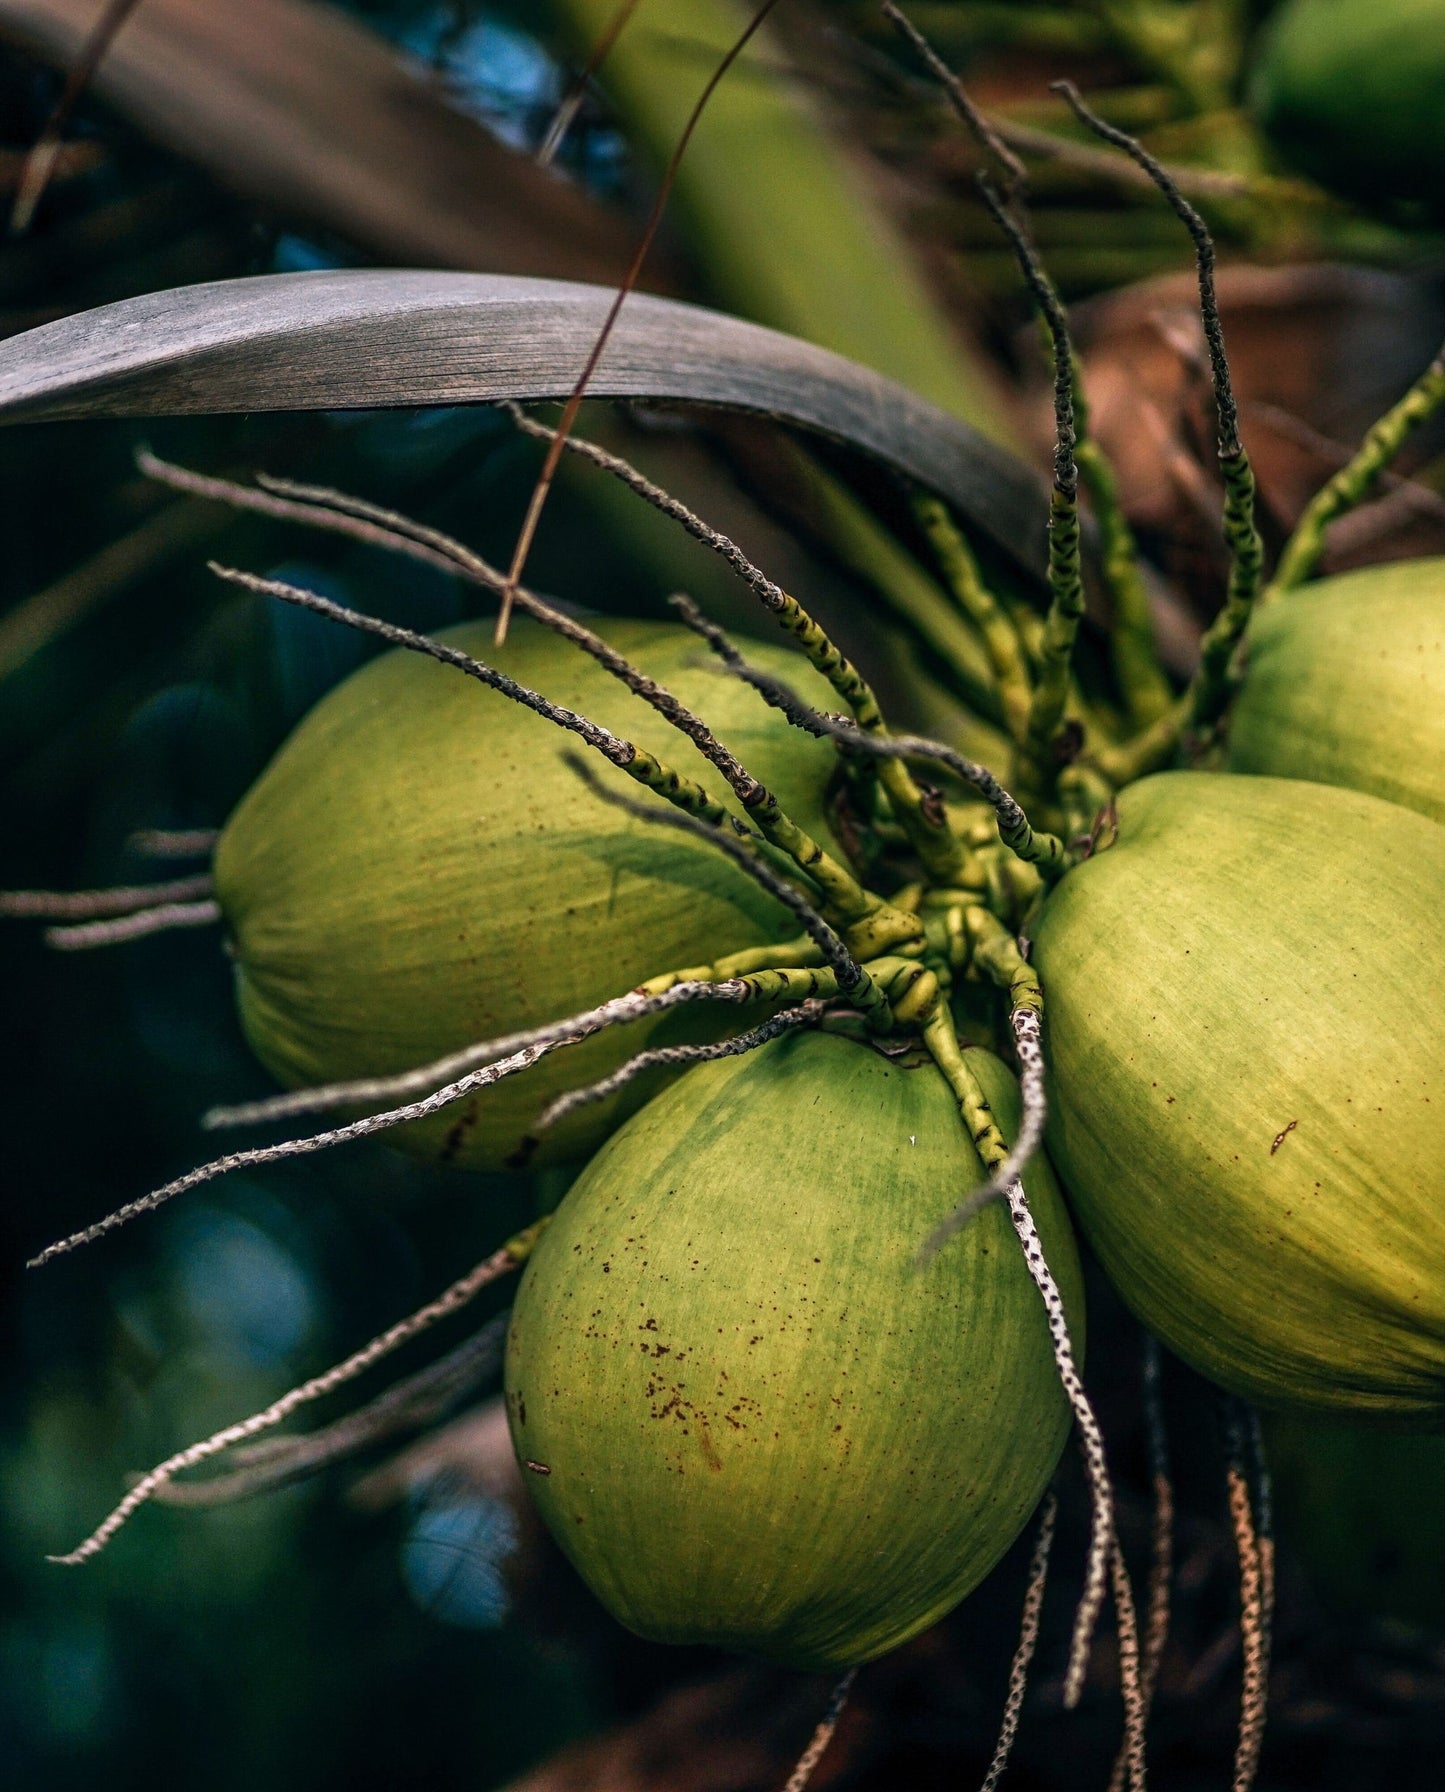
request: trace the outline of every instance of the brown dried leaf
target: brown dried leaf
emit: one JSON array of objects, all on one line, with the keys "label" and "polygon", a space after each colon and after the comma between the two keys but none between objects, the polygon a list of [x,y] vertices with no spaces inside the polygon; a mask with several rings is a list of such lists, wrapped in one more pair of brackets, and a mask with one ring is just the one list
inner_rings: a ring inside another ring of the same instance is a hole
[{"label": "brown dried leaf", "polygon": [[[1219,274],[1218,291],[1244,436],[1255,470],[1267,530],[1279,540],[1316,490],[1352,452],[1368,426],[1405,390],[1436,351],[1445,325],[1438,297],[1422,281],[1383,272],[1323,264],[1277,268],[1234,267]],[[1116,465],[1125,507],[1135,527],[1168,544],[1172,570],[1206,614],[1218,603],[1224,559],[1203,339],[1192,273],[1147,281],[1073,308],[1095,433]],[[1361,513],[1333,537],[1334,565],[1439,551],[1445,540],[1445,509],[1415,487]]]}]

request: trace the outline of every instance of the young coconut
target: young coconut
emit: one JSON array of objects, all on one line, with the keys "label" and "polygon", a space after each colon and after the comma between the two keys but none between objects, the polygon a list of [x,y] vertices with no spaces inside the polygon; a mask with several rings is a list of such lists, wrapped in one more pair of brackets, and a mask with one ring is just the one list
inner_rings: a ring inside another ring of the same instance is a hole
[{"label": "young coconut", "polygon": [[[1173,773],[1132,785],[1041,897],[1030,931],[1047,1002],[1055,1157],[1107,1268],[1153,1330],[1208,1374],[1267,1403],[1381,1413],[1413,1423],[1439,1423],[1445,1386],[1445,1283],[1438,1275],[1442,1219],[1432,1181],[1445,1157],[1445,1119],[1431,1102],[1445,1068],[1445,1045],[1408,1023],[1380,1039],[1380,1014],[1414,1014],[1422,975],[1442,970],[1434,911],[1445,880],[1445,831],[1395,805],[1323,786]],[[1115,753],[1094,752],[1093,767],[1119,785],[1176,756],[1186,734],[1215,726],[1231,696],[1230,665],[1260,592],[1261,549],[1214,296],[1209,232],[1146,151],[1099,120],[1064,86],[1081,120],[1130,152],[1158,181],[1196,238],[1205,326],[1216,383],[1232,572],[1224,610],[1205,639],[1202,668],[1180,702]],[[1065,326],[1018,214],[986,193],[1016,245],[1054,339],[1060,452],[1055,481],[1055,610],[1070,591],[1071,493],[1063,475],[1073,427]],[[1412,424],[1440,399],[1437,363],[1314,507],[1280,577],[1297,576],[1313,531],[1362,494]]]},{"label": "young coconut", "polygon": [[1231,771],[1315,781],[1363,790],[1445,823],[1445,558],[1390,563],[1329,578],[1290,590],[1258,611],[1246,636],[1247,670],[1227,723],[1225,762]]},{"label": "young coconut", "polygon": [[[239,1012],[253,1050],[288,1088],[399,1074],[470,1045],[590,1009],[669,965],[710,965],[718,954],[780,944],[790,917],[708,846],[683,835],[646,836],[631,817],[598,803],[563,762],[568,738],[552,721],[505,702],[428,657],[398,650],[371,662],[330,693],[300,724],[225,825],[214,859],[216,897],[232,941]],[[704,707],[718,733],[809,833],[831,845],[823,804],[836,756],[824,745],[804,740],[742,690],[702,666],[696,638],[672,624],[606,621],[595,632],[687,705]],[[396,1143],[470,1167],[500,1167],[515,1153],[536,1114],[563,1088],[604,1075],[644,1045],[717,1034],[723,1026],[696,1010],[599,1036],[531,1074],[397,1132]],[[680,753],[679,736],[594,660],[524,617],[499,649],[482,622],[444,632],[442,643],[472,655],[655,755]],[[660,1083],[656,1075],[621,1099],[589,1107],[551,1133],[543,1149],[553,1160],[584,1154]],[[720,774],[696,760],[698,780],[719,804],[730,794]],[[808,677],[795,655],[761,646],[769,664]]]},{"label": "young coconut", "polygon": [[[515,1444],[548,1527],[602,1601],[628,1627],[654,1640],[711,1643],[810,1669],[837,1669],[874,1658],[935,1621],[982,1579],[1022,1528],[1055,1468],[1070,1423],[1042,1307],[1003,1210],[992,1205],[949,1247],[920,1266],[918,1246],[983,1172],[948,1087],[924,1052],[892,1057],[844,1037],[808,1031],[688,1074],[615,1132],[572,1187],[530,1262],[512,1314],[505,1384]],[[1034,1214],[1077,1339],[1083,1315],[1079,1264],[1057,1188],[1041,1157],[1024,1174]],[[1002,1062],[981,1049],[965,1054],[1007,1135],[1019,1125],[1018,1087]]]},{"label": "young coconut", "polygon": [[1396,562],[1306,584],[1319,564],[1330,522],[1369,497],[1410,435],[1445,405],[1444,349],[1402,398],[1370,431],[1356,454],[1311,501],[1282,553],[1276,574],[1247,630],[1243,679],[1226,724],[1227,762],[1231,770],[1307,779],[1365,790],[1445,821],[1445,559]]},{"label": "young coconut", "polygon": [[1126,1301],[1168,1346],[1214,1380],[1269,1407],[1368,1414],[1431,1427],[1445,1421],[1445,1100],[1445,1038],[1421,1003],[1445,978],[1438,908],[1445,881],[1445,828],[1398,806],[1352,791],[1284,780],[1179,772],[1152,777],[1119,794],[1117,840],[1063,877],[1045,901],[1034,932],[1034,960],[1047,994],[1046,1047],[1051,1075],[1050,1150],[1088,1237]]}]

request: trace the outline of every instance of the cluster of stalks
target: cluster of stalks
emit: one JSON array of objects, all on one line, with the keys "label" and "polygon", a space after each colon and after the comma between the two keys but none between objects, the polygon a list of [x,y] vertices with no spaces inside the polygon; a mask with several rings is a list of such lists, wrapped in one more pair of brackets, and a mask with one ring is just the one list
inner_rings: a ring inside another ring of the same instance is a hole
[{"label": "cluster of stalks", "polygon": [[[217,577],[437,660],[553,723],[642,788],[630,797],[573,761],[599,799],[708,841],[795,917],[795,939],[673,969],[586,1012],[471,1046],[404,1073],[309,1088],[207,1114],[211,1129],[367,1110],[325,1129],[216,1157],[38,1253],[39,1265],[219,1176],[329,1149],[426,1117],[607,1029],[689,1003],[766,1007],[767,1019],[721,1042],[646,1051],[600,1082],[568,1091],[537,1116],[534,1136],[659,1064],[676,1066],[749,1051],[795,1027],[827,1027],[873,1042],[919,1041],[947,1083],[988,1175],[919,1246],[928,1258],[988,1203],[1003,1200],[1046,1313],[1058,1372],[1073,1412],[1093,1503],[1088,1562],[1064,1680],[1065,1703],[1078,1702],[1105,1593],[1114,1594],[1127,1727],[1112,1783],[1144,1788],[1144,1731],[1167,1629],[1172,1503],[1160,1413],[1158,1348],[1149,1344],[1144,1382],[1158,1520],[1142,1632],[1116,1529],[1102,1433],[1080,1375],[1067,1318],[1020,1179],[1044,1132],[1043,992],[1028,959],[1029,921],[1044,893],[1106,837],[1114,791],[1135,777],[1206,749],[1229,704],[1241,637],[1264,584],[1251,470],[1239,433],[1215,295],[1210,234],[1168,174],[1139,144],[1098,117],[1067,82],[1057,86],[1080,120],[1152,179],[1193,236],[1214,391],[1230,572],[1226,597],[1187,689],[1174,695],[1156,659],[1134,547],[1105,460],[1090,436],[1064,310],[1031,242],[1022,165],[894,5],[884,9],[919,50],[996,166],[978,185],[1012,248],[1047,332],[1054,373],[1056,433],[1049,529],[1049,605],[1040,627],[1023,627],[988,587],[966,541],[942,503],[920,492],[913,510],[955,604],[984,642],[1009,738],[1003,777],[941,743],[891,731],[870,683],[804,608],[721,534],[619,457],[572,433],[586,374],[555,429],[508,407],[518,429],[548,442],[546,461],[512,565],[504,573],[452,537],[342,492],[264,476],[248,487],[140,455],[141,471],[175,490],[329,531],[445,572],[499,599],[499,637],[513,606],[588,655],[667,720],[725,781],[735,802],[725,806],[684,770],[454,647],[289,583],[213,563]],[[835,694],[838,711],[823,714],[762,670],[685,596],[672,605],[728,675],[744,679],[798,728],[836,743],[840,794],[869,879],[803,829],[696,714],[588,628],[521,582],[546,489],[564,451],[577,455],[628,486],[723,559]],[[155,1466],[61,1563],[92,1559],[146,1500],[228,1498],[335,1461],[476,1379],[496,1357],[493,1329],[344,1421],[306,1439],[260,1440],[303,1406],[330,1395],[524,1263],[545,1219],[505,1243],[441,1294],[328,1371]],[[1240,1792],[1253,1781],[1262,1731],[1273,1590],[1268,1489],[1253,1415],[1230,1408],[1228,1502],[1240,1559],[1245,1645],[1245,1690],[1234,1782]],[[55,946],[91,947],[220,917],[207,874],[72,896],[22,891],[0,898],[0,913],[48,917]],[[1123,729],[1098,739],[1080,730],[1071,665],[1085,605],[1078,487],[1083,484],[1099,531]],[[1327,521],[1362,497],[1445,383],[1438,363],[1310,509],[1282,557],[1272,590],[1300,582],[1315,567]],[[961,1043],[950,998],[969,982],[998,992],[1021,1081],[1023,1119],[1013,1146],[1005,1140]],[[1035,1644],[1058,1503],[1051,1493],[1042,1511],[999,1743],[984,1786],[995,1786],[1009,1755]],[[852,1675],[846,1676],[789,1786],[802,1787],[832,1732]],[[204,855],[213,840],[190,834],[147,841],[156,854]],[[210,1483],[175,1478],[237,1447],[239,1467]],[[949,800],[922,776],[922,766],[964,788]]]}]

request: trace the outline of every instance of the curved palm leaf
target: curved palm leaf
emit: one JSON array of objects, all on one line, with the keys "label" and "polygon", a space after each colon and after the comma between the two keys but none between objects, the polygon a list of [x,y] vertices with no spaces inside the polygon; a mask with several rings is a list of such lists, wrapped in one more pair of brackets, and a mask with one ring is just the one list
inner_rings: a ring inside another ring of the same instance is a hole
[{"label": "curved palm leaf", "polygon": [[[428,271],[341,270],[218,281],[128,299],[52,322],[0,343],[0,423],[80,418],[447,405],[562,398],[570,393],[614,295],[603,287],[529,278]],[[845,445],[947,499],[967,525],[984,533],[1019,567],[1036,577],[1042,569],[1046,512],[1041,486],[1030,471],[974,429],[881,374],[794,337],[694,305],[635,293],[628,298],[589,390],[593,396],[692,403],[754,413]]]}]

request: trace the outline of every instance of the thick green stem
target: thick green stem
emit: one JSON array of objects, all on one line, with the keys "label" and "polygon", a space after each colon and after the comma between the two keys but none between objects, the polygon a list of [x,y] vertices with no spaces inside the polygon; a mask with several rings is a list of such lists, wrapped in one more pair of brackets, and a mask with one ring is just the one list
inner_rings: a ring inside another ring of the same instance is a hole
[{"label": "thick green stem", "polygon": [[1023,644],[1014,623],[985,584],[972,550],[943,503],[934,497],[920,494],[913,498],[913,511],[931,546],[946,584],[962,611],[980,632],[989,656],[1006,723],[1015,742],[1024,741],[1033,689]]},{"label": "thick green stem", "polygon": [[1043,993],[1037,974],[1024,957],[1016,939],[996,917],[983,908],[974,906],[966,910],[963,919],[974,965],[996,985],[1007,992],[1011,1010],[1028,1009],[1038,1016],[1043,1013]]},{"label": "thick green stem", "polygon": [[1263,546],[1254,522],[1255,479],[1242,447],[1222,456],[1220,462],[1225,484],[1224,534],[1231,554],[1231,567],[1224,605],[1201,641],[1201,664],[1187,694],[1190,700],[1189,726],[1197,727],[1214,720],[1226,705],[1230,692],[1229,676],[1234,655],[1250,619],[1262,585]]},{"label": "thick green stem", "polygon": [[759,970],[740,979],[751,991],[753,999],[769,1002],[797,1002],[811,999],[832,1000],[841,994],[836,973],[828,966],[811,967],[780,967]]},{"label": "thick green stem", "polygon": [[632,749],[632,756],[624,761],[617,761],[630,777],[674,806],[716,827],[733,826],[733,813],[713,798],[703,786],[688,778],[640,747],[627,743]]},{"label": "thick green stem", "polygon": [[1159,659],[1136,541],[1120,503],[1115,472],[1097,442],[1086,434],[1087,426],[1076,387],[1076,408],[1080,435],[1074,455],[1099,530],[1102,574],[1111,600],[1113,621],[1111,648],[1115,676],[1130,720],[1137,726],[1155,721],[1171,704],[1171,690]]},{"label": "thick green stem", "polygon": [[777,945],[759,947],[733,953],[705,965],[689,967],[654,977],[640,986],[642,992],[651,995],[664,993],[681,982],[723,982],[735,979],[745,979],[760,971],[816,966],[823,962],[822,949],[808,935],[803,936]]},{"label": "thick green stem", "polygon": [[965,1052],[960,1045],[947,1002],[941,998],[922,1026],[924,1042],[958,1102],[963,1121],[986,1169],[991,1171],[1008,1156],[1008,1147],[994,1117],[985,1093],[967,1063]]},{"label": "thick green stem", "polygon": [[1254,478],[1247,458],[1241,448],[1221,461],[1226,493],[1224,528],[1231,553],[1231,571],[1224,605],[1202,639],[1199,666],[1186,692],[1152,725],[1118,747],[1092,753],[1093,766],[1116,788],[1171,763],[1186,735],[1206,728],[1218,719],[1231,697],[1233,660],[1260,594],[1263,549],[1254,521]]},{"label": "thick green stem", "polygon": [[1445,404],[1445,347],[1401,400],[1373,425],[1353,459],[1333,476],[1309,503],[1282,551],[1274,577],[1265,594],[1265,601],[1313,576],[1325,548],[1325,533],[1331,522],[1370,497],[1377,481],[1415,431]]},{"label": "thick green stem", "polygon": [[1055,485],[1052,496],[1049,532],[1049,580],[1052,596],[1044,630],[1038,679],[1033,693],[1020,760],[1021,778],[1028,790],[1051,791],[1060,769],[1055,750],[1069,694],[1073,650],[1084,608],[1079,522],[1076,493]]},{"label": "thick green stem", "polygon": [[[813,999],[832,1001],[843,995],[836,971],[821,962],[821,952],[809,941],[797,941],[782,946],[735,954],[712,965],[663,974],[640,987],[640,994],[663,994],[679,983],[697,981],[734,981],[746,985],[744,1000],[797,1003]],[[865,968],[866,992],[860,1004],[856,990],[846,991],[848,999],[868,1012],[878,1009],[878,1001],[871,992],[876,989],[875,966]],[[751,963],[749,971],[728,968]]]},{"label": "thick green stem", "polygon": [[824,917],[845,930],[873,916],[885,903],[864,888],[848,870],[784,812],[772,792],[759,785],[751,798],[745,794],[742,800],[758,830],[818,887]]}]

